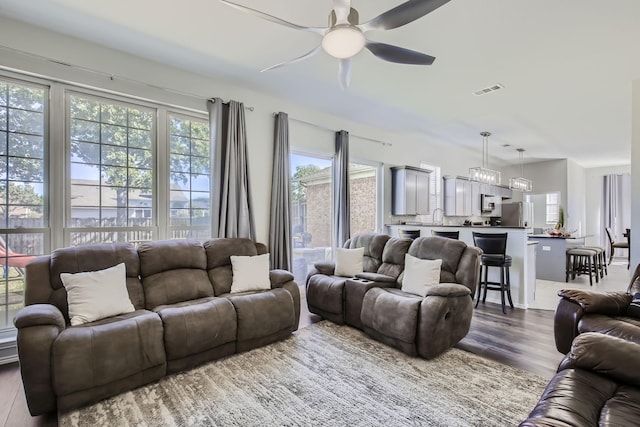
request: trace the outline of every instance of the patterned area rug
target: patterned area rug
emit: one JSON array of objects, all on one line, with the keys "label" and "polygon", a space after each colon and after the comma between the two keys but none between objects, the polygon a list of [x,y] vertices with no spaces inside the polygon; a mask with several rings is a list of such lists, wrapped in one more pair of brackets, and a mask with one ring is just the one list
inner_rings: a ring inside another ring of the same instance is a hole
[{"label": "patterned area rug", "polygon": [[59,415],[60,426],[351,426],[513,426],[526,418],[544,389],[546,381],[534,375],[455,348],[431,361],[409,357],[392,348],[372,340],[356,329],[323,321],[297,332],[287,340],[213,362],[78,410]]}]

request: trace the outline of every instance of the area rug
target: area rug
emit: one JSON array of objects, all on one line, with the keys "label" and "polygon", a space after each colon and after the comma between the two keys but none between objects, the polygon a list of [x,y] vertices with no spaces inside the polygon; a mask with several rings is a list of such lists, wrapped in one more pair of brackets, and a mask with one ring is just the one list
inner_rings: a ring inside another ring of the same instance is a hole
[{"label": "area rug", "polygon": [[60,426],[369,426],[513,426],[525,419],[544,389],[546,381],[534,375],[458,349],[452,349],[430,361],[407,356],[392,348],[375,341],[356,329],[324,321],[300,330],[287,340],[213,362],[191,370],[169,376],[157,382],[111,398],[94,405],[59,415]]}]

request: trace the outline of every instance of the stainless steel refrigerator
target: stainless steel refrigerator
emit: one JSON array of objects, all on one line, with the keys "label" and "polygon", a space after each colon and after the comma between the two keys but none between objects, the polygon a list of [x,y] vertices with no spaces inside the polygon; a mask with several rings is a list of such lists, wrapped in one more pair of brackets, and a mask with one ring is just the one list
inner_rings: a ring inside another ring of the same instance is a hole
[{"label": "stainless steel refrigerator", "polygon": [[514,202],[510,203],[502,203],[502,212],[501,225],[503,226],[518,227],[523,227],[528,228],[533,226],[533,204],[528,202]]}]

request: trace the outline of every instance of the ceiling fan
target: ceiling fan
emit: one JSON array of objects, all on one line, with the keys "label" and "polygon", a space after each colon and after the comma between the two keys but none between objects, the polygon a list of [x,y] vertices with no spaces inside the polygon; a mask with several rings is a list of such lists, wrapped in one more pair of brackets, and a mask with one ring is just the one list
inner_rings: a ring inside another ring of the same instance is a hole
[{"label": "ceiling fan", "polygon": [[251,8],[225,0],[219,1],[244,12],[293,29],[315,33],[322,37],[321,44],[300,57],[271,66],[261,71],[266,71],[304,60],[316,54],[322,49],[330,55],[340,60],[339,69],[339,80],[343,89],[348,88],[351,77],[351,58],[365,48],[377,57],[386,61],[405,64],[422,65],[430,65],[434,62],[435,57],[419,52],[395,46],[368,40],[364,34],[372,30],[388,30],[400,27],[416,20],[445,4],[451,0],[410,0],[395,7],[364,23],[359,24],[358,12],[351,7],[351,0],[333,0],[333,9],[330,15],[330,27],[304,27]]}]

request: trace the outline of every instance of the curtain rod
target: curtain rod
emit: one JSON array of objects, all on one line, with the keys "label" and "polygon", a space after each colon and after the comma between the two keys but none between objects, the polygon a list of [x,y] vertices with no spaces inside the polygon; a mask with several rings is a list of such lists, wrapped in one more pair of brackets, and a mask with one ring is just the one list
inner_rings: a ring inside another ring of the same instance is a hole
[{"label": "curtain rod", "polygon": [[[303,124],[332,132],[336,132],[336,130],[322,125],[320,125],[299,119],[291,117],[289,117],[289,120],[297,122]],[[375,139],[350,133],[353,136],[357,138],[380,144],[383,146],[387,146],[390,147],[394,145],[391,143]],[[276,114],[274,112],[274,117]]]},{"label": "curtain rod", "polygon": [[[254,107],[252,106],[244,106],[244,109],[248,110],[252,112],[254,111]],[[215,103],[216,98],[209,98],[208,101],[213,101],[211,102]],[[226,101],[222,100],[223,104],[225,104],[229,102],[230,101]]]},{"label": "curtain rod", "polygon": [[[73,69],[95,74],[100,76],[109,78],[112,81],[118,80],[166,92],[202,100],[210,99],[199,95],[179,90],[156,85],[130,78],[109,73],[64,62],[40,55],[35,54],[9,47],[4,45],[0,45],[0,49],[8,50],[8,51],[39,60],[68,67]],[[54,78],[36,75],[37,74],[30,73],[35,77],[39,77],[58,81]],[[248,107],[244,107],[250,111],[254,111],[254,107],[250,106]],[[69,83],[77,85],[77,83],[66,81],[60,81],[62,83]]]}]

